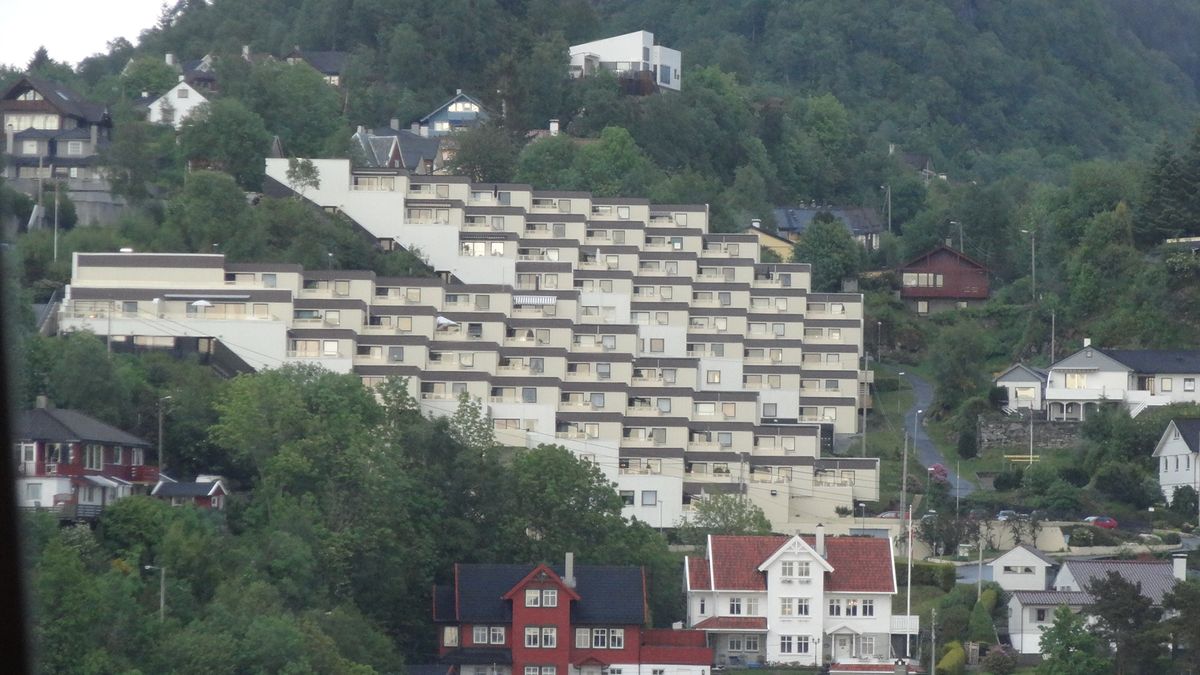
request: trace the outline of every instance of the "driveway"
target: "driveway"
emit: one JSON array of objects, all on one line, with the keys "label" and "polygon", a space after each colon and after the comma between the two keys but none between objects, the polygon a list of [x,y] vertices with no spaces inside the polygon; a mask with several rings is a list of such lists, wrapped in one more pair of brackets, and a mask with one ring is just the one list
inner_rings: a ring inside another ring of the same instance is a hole
[{"label": "driveway", "polygon": [[973,484],[959,476],[955,471],[954,462],[947,460],[927,435],[923,424],[917,424],[914,431],[912,422],[914,413],[918,410],[928,410],[934,398],[934,387],[927,381],[913,373],[905,373],[905,378],[914,392],[914,404],[908,411],[905,418],[905,423],[913,434],[917,460],[924,468],[939,463],[946,467],[951,491],[951,495],[968,496],[976,490]]}]

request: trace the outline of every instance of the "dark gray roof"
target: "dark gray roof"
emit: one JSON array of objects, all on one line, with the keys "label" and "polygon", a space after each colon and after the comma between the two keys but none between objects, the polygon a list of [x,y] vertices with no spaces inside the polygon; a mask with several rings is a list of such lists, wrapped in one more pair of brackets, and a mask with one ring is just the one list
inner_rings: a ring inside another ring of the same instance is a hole
[{"label": "dark gray roof", "polygon": [[1011,366],[993,379],[994,382],[998,381],[1007,376],[1015,371],[1023,371],[1030,376],[1043,382],[1047,382],[1047,371],[1039,368],[1032,367],[1022,363],[1018,363]]},{"label": "dark gray roof", "polygon": [[336,51],[322,51],[294,50],[287,58],[298,57],[302,59],[315,69],[326,75],[339,75],[342,71],[348,56],[346,52]]},{"label": "dark gray roof", "polygon": [[69,116],[84,120],[90,123],[99,123],[107,121],[107,111],[103,105],[88,100],[67,86],[39,77],[26,75],[21,78],[9,88],[2,98],[8,100],[12,94],[30,87],[38,91],[52,105]]},{"label": "dark gray roof", "polygon": [[479,107],[479,119],[487,119],[487,114],[481,101],[470,95],[460,91],[435,108],[429,113],[420,119],[420,122],[424,123],[440,111],[446,108],[453,103],[461,100],[473,103]]},{"label": "dark gray roof", "polygon": [[777,229],[781,232],[790,232],[803,233],[818,214],[827,213],[842,221],[852,234],[859,235],[883,231],[883,221],[879,214],[872,209],[859,207],[805,206],[790,206],[774,209]]},{"label": "dark gray roof", "polygon": [[[529,564],[458,564],[456,568],[457,594],[454,585],[436,587],[435,592],[435,620],[467,623],[508,622],[512,620],[511,602],[500,598],[537,567]],[[581,601],[571,603],[572,624],[643,624],[645,619],[644,579],[641,567],[575,565],[576,589]],[[551,567],[560,577],[563,573],[562,565]],[[457,613],[454,605],[457,595]]]},{"label": "dark gray roof", "polygon": [[393,136],[398,139],[404,168],[413,171],[417,170],[425,160],[436,160],[442,140],[440,137],[426,137],[408,130],[398,130],[385,127],[374,130],[375,136]]},{"label": "dark gray roof", "polygon": [[1142,594],[1156,605],[1161,605],[1163,596],[1174,588],[1177,581],[1173,574],[1173,565],[1171,561],[1101,560],[1069,560],[1064,562],[1064,568],[1069,570],[1078,588],[1085,590],[1095,580],[1102,579],[1110,572],[1115,572],[1129,582],[1140,585]]},{"label": "dark gray roof", "polygon": [[115,445],[150,447],[150,443],[131,434],[74,410],[47,408],[36,408],[32,410],[21,411],[17,419],[15,437],[19,440],[42,440],[52,442],[90,442]]},{"label": "dark gray roof", "polygon": [[162,497],[201,497],[208,496],[219,483],[216,481],[209,481],[205,482],[163,482],[158,484],[153,491],[152,495]]},{"label": "dark gray roof", "polygon": [[1200,419],[1191,418],[1187,419],[1174,419],[1173,422],[1180,433],[1182,438],[1191,452],[1200,452]]},{"label": "dark gray roof", "polygon": [[1200,373],[1200,350],[1135,350],[1105,349],[1096,350],[1127,366],[1137,373],[1148,374],[1167,374]]},{"label": "dark gray roof", "polygon": [[1013,591],[1012,595],[1021,605],[1054,605],[1083,606],[1091,603],[1090,597],[1086,592],[1068,591]]}]

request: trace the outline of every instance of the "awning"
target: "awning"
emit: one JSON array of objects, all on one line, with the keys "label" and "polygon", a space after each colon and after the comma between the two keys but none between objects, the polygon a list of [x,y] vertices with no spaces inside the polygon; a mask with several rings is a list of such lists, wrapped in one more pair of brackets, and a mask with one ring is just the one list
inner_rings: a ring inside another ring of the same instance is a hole
[{"label": "awning", "polygon": [[120,487],[118,483],[106,477],[93,475],[85,475],[84,477],[86,481],[98,486],[109,488],[115,488]]},{"label": "awning", "polygon": [[170,300],[249,300],[251,296],[248,294],[230,294],[216,293],[194,294],[180,294],[164,293],[163,298]]},{"label": "awning", "polygon": [[513,295],[513,304],[528,305],[554,305],[556,301],[555,296],[525,295]]}]

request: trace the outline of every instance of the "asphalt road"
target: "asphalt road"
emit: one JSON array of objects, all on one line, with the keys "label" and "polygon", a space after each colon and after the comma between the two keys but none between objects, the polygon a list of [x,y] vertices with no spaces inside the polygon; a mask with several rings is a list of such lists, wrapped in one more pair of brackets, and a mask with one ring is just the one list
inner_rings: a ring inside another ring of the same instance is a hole
[{"label": "asphalt road", "polygon": [[[913,373],[906,373],[905,377],[914,393],[914,403],[905,416],[905,423],[913,434],[917,460],[924,468],[939,463],[946,467],[952,496],[957,493],[961,498],[969,495],[977,489],[973,484],[959,476],[955,471],[954,462],[946,459],[925,432],[923,424],[913,425],[914,413],[918,410],[928,410],[934,398],[933,386],[927,381]],[[910,473],[914,473],[910,467]]]}]

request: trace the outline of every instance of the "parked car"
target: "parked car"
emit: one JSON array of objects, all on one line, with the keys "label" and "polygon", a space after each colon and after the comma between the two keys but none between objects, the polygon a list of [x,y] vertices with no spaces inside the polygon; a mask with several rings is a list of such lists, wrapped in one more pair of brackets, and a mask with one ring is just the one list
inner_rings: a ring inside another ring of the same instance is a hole
[{"label": "parked car", "polygon": [[1117,529],[1119,525],[1117,521],[1114,518],[1106,516],[1091,516],[1084,519],[1084,521],[1096,527],[1107,529]]},{"label": "parked car", "polygon": [[876,516],[877,518],[892,519],[901,519],[905,516],[899,511],[886,511],[881,513]]},{"label": "parked car", "polygon": [[1027,514],[1022,514],[1013,510],[1002,510],[997,513],[996,518],[997,521],[1003,521],[1023,519],[1029,518]]},{"label": "parked car", "polygon": [[946,482],[948,479],[948,471],[946,467],[938,462],[928,467],[928,471],[934,480],[941,482]]}]

